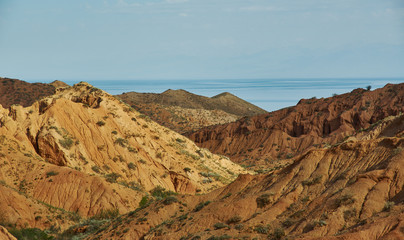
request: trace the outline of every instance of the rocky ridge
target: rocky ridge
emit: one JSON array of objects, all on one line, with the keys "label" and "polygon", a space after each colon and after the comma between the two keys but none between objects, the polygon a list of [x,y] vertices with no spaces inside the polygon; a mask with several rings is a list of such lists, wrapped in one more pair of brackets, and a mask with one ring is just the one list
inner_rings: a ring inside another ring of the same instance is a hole
[{"label": "rocky ridge", "polygon": [[184,90],[172,90],[170,89],[160,94],[128,92],[117,96],[137,110],[146,115],[160,124],[176,131],[180,133],[184,133],[189,131],[198,129],[202,127],[232,122],[244,116],[251,116],[259,114],[266,113],[266,111],[231,94],[226,92],[210,98],[190,93]]},{"label": "rocky ridge", "polygon": [[404,84],[389,84],[382,88],[371,91],[363,89],[356,89],[349,93],[334,96],[329,98],[313,99],[303,99],[295,106],[256,116],[243,118],[235,122],[221,125],[208,127],[186,134],[192,140],[200,146],[209,149],[213,152],[228,156],[234,161],[256,169],[265,166],[263,170],[283,166],[285,161],[289,163],[291,158],[313,148],[336,144],[357,132],[367,130],[384,118],[404,112]]}]

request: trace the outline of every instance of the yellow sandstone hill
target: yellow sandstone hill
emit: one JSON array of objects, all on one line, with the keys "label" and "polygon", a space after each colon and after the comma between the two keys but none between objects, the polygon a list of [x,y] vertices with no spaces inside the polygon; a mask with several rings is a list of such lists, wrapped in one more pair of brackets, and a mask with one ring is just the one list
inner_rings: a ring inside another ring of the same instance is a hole
[{"label": "yellow sandstone hill", "polygon": [[136,209],[141,198],[151,190],[159,186],[169,191],[187,194],[205,193],[229,183],[245,170],[225,157],[212,154],[208,150],[200,148],[186,138],[152,121],[110,95],[83,82],[70,87],[59,88],[54,95],[46,97],[29,107],[14,105],[7,109],[0,107],[0,198],[1,220],[3,225],[44,228],[65,228],[82,217],[88,217],[112,211],[123,213]]}]

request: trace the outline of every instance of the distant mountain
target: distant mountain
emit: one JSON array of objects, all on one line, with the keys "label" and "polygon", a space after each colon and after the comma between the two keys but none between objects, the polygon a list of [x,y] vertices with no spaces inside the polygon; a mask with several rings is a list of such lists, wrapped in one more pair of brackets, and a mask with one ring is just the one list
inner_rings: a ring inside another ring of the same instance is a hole
[{"label": "distant mountain", "polygon": [[207,126],[232,122],[242,117],[266,113],[266,111],[231,94],[226,92],[210,98],[190,93],[184,90],[172,90],[170,89],[160,94],[150,93],[141,93],[131,92],[122,94],[117,96],[122,100],[160,124],[181,133]]},{"label": "distant mountain", "polygon": [[266,168],[278,167],[282,165],[281,159],[289,159],[312,148],[336,144],[358,131],[370,130],[377,122],[389,116],[397,115],[404,110],[404,83],[400,84],[389,84],[382,88],[371,91],[363,89],[356,89],[349,93],[318,99],[303,99],[295,106],[256,116],[243,118],[235,122],[201,129],[186,135],[200,146],[209,149],[213,152],[229,156],[232,160],[247,166]]},{"label": "distant mountain", "polygon": [[55,93],[55,87],[49,84],[39,83],[30,83],[16,79],[4,78],[0,78],[0,104],[4,107],[8,107],[14,104],[18,104],[26,107],[31,105],[37,100]]}]

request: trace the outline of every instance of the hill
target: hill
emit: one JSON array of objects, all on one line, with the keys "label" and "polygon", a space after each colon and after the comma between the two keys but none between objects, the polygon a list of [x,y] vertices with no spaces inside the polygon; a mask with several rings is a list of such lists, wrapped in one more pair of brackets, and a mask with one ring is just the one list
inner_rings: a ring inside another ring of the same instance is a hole
[{"label": "hill", "polygon": [[388,117],[374,125],[371,130],[356,133],[348,139],[336,145],[311,150],[297,157],[291,165],[271,173],[253,176],[248,174],[239,176],[237,180],[228,185],[205,195],[197,196],[182,195],[177,197],[178,201],[167,205],[163,200],[154,202],[148,206],[121,216],[102,226],[102,230],[92,234],[87,239],[272,239],[397,239],[404,239],[404,197],[403,193],[404,177],[404,115]]},{"label": "hill", "polygon": [[16,79],[4,78],[0,78],[0,104],[5,108],[9,107],[14,104],[18,104],[26,107],[31,105],[37,100],[55,93],[55,87],[51,85],[42,83],[30,83]]},{"label": "hill", "polygon": [[186,135],[200,146],[209,149],[213,152],[229,156],[234,161],[250,167],[260,168],[266,166],[261,171],[283,166],[284,161],[289,162],[291,158],[313,148],[336,144],[340,142],[359,131],[365,131],[370,129],[381,120],[389,116],[398,114],[404,111],[404,84],[388,84],[383,88],[372,91],[368,91],[364,89],[356,89],[349,93],[334,96],[329,98],[313,99],[303,99],[295,106],[256,116],[243,118],[235,122],[201,129]]},{"label": "hill", "polygon": [[148,116],[160,124],[181,133],[207,126],[231,122],[245,116],[251,116],[259,114],[266,113],[266,111],[231,94],[226,92],[210,98],[190,93],[184,90],[172,90],[170,89],[160,94],[148,93],[141,93],[131,92],[118,95],[119,98],[130,105],[137,110]]},{"label": "hill", "polygon": [[118,100],[114,97],[86,83],[82,82],[71,87],[58,88],[54,94],[35,102],[32,106],[26,107],[15,105],[8,108],[0,108],[0,225],[11,227],[15,226],[48,229],[55,232],[65,229],[73,223],[93,218],[102,219],[135,210],[144,201],[152,197],[151,193],[156,191],[168,194],[186,194],[205,193],[227,184],[246,171],[223,156],[218,156],[198,147],[188,139],[170,130],[159,125]]}]

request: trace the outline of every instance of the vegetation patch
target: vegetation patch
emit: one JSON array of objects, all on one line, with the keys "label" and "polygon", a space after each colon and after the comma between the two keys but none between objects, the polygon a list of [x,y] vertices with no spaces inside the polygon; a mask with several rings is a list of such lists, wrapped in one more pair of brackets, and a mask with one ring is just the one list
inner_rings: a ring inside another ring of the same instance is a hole
[{"label": "vegetation patch", "polygon": [[70,150],[70,149],[73,145],[74,141],[68,136],[64,136],[63,139],[60,139],[59,142],[62,147],[68,150]]}]

